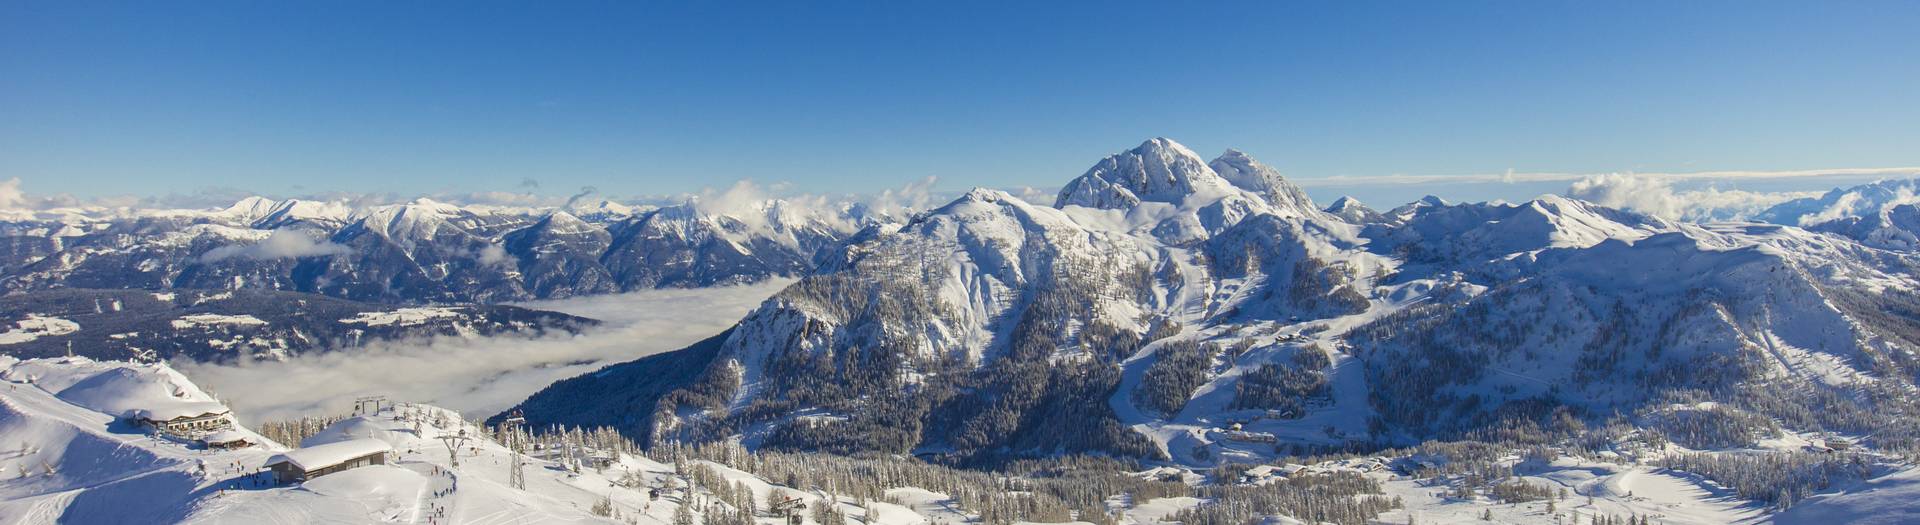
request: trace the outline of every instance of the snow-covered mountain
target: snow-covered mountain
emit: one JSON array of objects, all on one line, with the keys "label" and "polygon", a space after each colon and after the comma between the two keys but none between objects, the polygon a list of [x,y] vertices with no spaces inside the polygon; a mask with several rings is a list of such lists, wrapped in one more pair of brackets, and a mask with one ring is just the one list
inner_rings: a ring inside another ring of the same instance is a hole
[{"label": "snow-covered mountain", "polygon": [[407,203],[359,208],[344,203],[250,197],[221,210],[73,211],[69,213],[11,214],[0,222],[0,287],[15,292],[63,288],[138,289],[259,289],[309,292],[354,300],[390,303],[500,302],[665,287],[694,287],[752,282],[805,272],[820,251],[882,217],[851,205],[801,205],[776,199],[753,201],[715,212],[692,202],[662,207],[631,207],[608,201],[569,204],[559,209],[458,206],[423,198]]},{"label": "snow-covered mountain", "polygon": [[1758,219],[1779,224],[1799,226],[1813,230],[1839,234],[1876,247],[1908,251],[1920,250],[1920,178],[1884,181],[1831,191],[1819,197],[1798,199],[1779,204],[1763,212]]},{"label": "snow-covered mountain", "polygon": [[1349,223],[1362,225],[1381,222],[1385,222],[1385,216],[1356,199],[1349,196],[1344,196],[1337,199],[1322,211]]},{"label": "snow-covered mountain", "polygon": [[1234,150],[1209,163],[1172,140],[1155,139],[1100,161],[1062,189],[1052,207],[1033,205],[1002,192],[978,190],[905,222],[867,229],[722,336],[688,350],[655,356],[555,385],[523,405],[532,421],[613,426],[658,441],[739,438],[769,449],[906,452],[964,462],[1086,451],[1198,464],[1269,458],[1288,450],[1408,443],[1572,420],[1596,424],[1618,414],[1652,425],[1665,402],[1716,402],[1732,413],[1779,420],[1799,431],[1876,432],[1881,445],[1906,448],[1920,435],[1914,413],[1915,325],[1913,256],[1799,228],[1759,225],[1695,226],[1553,196],[1516,204],[1455,204],[1431,197],[1379,214],[1349,200],[1323,211],[1277,172]]}]

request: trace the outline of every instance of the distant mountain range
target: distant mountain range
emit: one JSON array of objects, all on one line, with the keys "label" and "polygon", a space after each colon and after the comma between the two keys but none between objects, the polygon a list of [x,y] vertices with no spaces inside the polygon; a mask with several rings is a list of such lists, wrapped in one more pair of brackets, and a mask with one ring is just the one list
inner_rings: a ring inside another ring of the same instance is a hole
[{"label": "distant mountain range", "polygon": [[353,301],[305,293],[264,290],[180,290],[161,292],[130,290],[58,289],[0,296],[0,354],[23,358],[52,357],[70,353],[84,357],[148,362],[182,360],[210,363],[231,363],[243,360],[277,360],[308,352],[360,347],[377,342],[441,336],[540,335],[550,333],[577,333],[600,323],[595,320],[552,312],[502,305],[407,307]]},{"label": "distant mountain range", "polygon": [[212,362],[281,358],[308,351],[354,347],[378,341],[438,335],[476,336],[576,332],[597,323],[592,319],[493,304],[667,287],[700,287],[753,282],[806,272],[816,256],[864,226],[886,217],[860,206],[802,205],[780,200],[758,200],[715,213],[693,202],[667,207],[632,207],[606,201],[548,209],[450,205],[423,199],[403,204],[356,208],[340,203],[253,197],[221,210],[69,210],[52,213],[12,213],[0,218],[0,353],[26,358],[74,353],[102,359],[187,359]]},{"label": "distant mountain range", "polygon": [[1080,452],[1163,459],[1190,464],[1266,460],[1289,450],[1334,450],[1503,433],[1511,435],[1618,420],[1646,428],[1707,417],[1735,441],[1763,437],[1767,420],[1795,430],[1869,433],[1888,448],[1920,446],[1920,405],[1913,400],[1920,338],[1910,181],[1844,190],[1769,210],[1770,223],[1688,224],[1552,196],[1517,204],[1451,203],[1432,197],[1382,212],[1346,198],[1323,210],[1276,171],[1235,150],[1208,161],[1173,140],[1155,139],[1104,159],[1065,185],[1050,206],[982,188],[903,222],[871,225],[820,256],[811,271],[714,340],[557,383],[521,406],[533,424],[609,425],[650,441],[743,439],[747,445],[775,449],[908,453],[965,463]]},{"label": "distant mountain range", "polygon": [[428,200],[358,209],[339,203],[252,197],[223,210],[150,210],[131,213],[78,210],[65,213],[11,214],[0,221],[0,290],[19,292],[64,288],[163,290],[178,289],[251,289],[305,292],[352,300],[399,304],[467,302],[488,303],[564,297],[666,287],[697,287],[752,282],[806,272],[820,252],[866,225],[889,218],[857,205],[807,206],[780,200],[759,200],[726,212],[705,211],[694,202],[664,207],[631,207],[608,202],[548,209],[452,205]]}]

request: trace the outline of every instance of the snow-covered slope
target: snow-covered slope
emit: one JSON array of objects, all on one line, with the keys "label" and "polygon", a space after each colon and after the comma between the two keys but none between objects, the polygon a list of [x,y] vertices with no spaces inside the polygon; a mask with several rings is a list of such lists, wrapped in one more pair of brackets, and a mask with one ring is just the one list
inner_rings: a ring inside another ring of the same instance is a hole
[{"label": "snow-covered slope", "polygon": [[[11,523],[576,523],[780,525],[789,521],[777,508],[787,508],[802,524],[1053,523],[1136,525],[1170,522],[1330,522],[1520,523],[1646,517],[1662,523],[1900,523],[1911,519],[1918,471],[1874,455],[1785,453],[1763,449],[1704,455],[1630,434],[1609,449],[1539,448],[1519,455],[1473,444],[1434,444],[1382,454],[1221,468],[1204,474],[1162,467],[1143,470],[1108,459],[1060,460],[991,474],[948,469],[897,456],[853,458],[811,454],[755,453],[733,444],[659,448],[642,455],[631,443],[602,429],[543,429],[541,434],[473,425],[452,411],[402,401],[348,416],[262,426],[288,444],[240,427],[231,432],[252,444],[222,451],[130,426],[119,414],[130,409],[218,402],[166,366],[70,358],[27,360],[0,359],[0,440],[22,447],[0,459],[0,521]],[[1719,457],[1732,461],[1772,454],[1821,476],[1817,481],[1780,483],[1782,489],[1819,488],[1795,496],[1785,512],[1732,496],[1768,487],[1763,480],[1736,480],[1706,461]],[[298,446],[297,460],[330,448],[389,450],[381,465],[361,466],[290,484],[277,484],[263,466]],[[1801,446],[1806,440],[1788,436],[1773,446]]]},{"label": "snow-covered slope", "polygon": [[[386,465],[362,467],[292,485],[276,485],[262,467],[273,456],[289,448],[242,428],[238,433],[256,445],[235,450],[209,450],[189,442],[142,432],[116,414],[125,407],[147,407],[192,400],[210,402],[214,400],[166,366],[70,358],[21,361],[0,357],[0,377],[8,382],[0,397],[0,439],[26,446],[0,461],[7,474],[0,482],[0,521],[11,523],[526,523],[538,522],[667,523],[684,500],[677,491],[656,501],[648,497],[648,489],[668,490],[675,467],[622,453],[597,468],[562,466],[560,457],[539,453],[528,461],[525,490],[509,486],[509,449],[492,439],[491,431],[465,423],[456,413],[424,405],[403,405],[335,422],[297,445],[310,447],[371,437],[392,447]],[[458,453],[460,466],[455,467],[440,437],[461,434],[469,437]],[[592,507],[605,501],[609,512],[596,515]],[[771,487],[762,487],[761,502]]]}]

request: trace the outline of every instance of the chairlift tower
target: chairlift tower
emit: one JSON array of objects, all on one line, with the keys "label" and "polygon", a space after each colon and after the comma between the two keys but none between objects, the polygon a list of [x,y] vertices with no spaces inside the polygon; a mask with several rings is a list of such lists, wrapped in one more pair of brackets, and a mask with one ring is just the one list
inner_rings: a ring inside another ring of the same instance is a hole
[{"label": "chairlift tower", "polygon": [[459,466],[458,459],[458,449],[463,446],[469,438],[465,429],[461,429],[457,434],[443,434],[440,438],[446,446],[449,452],[450,458],[450,466],[456,468]]},{"label": "chairlift tower", "polygon": [[511,459],[510,464],[510,486],[516,489],[525,490],[525,478],[524,474],[525,458],[523,454],[521,441],[518,437],[517,428],[526,422],[521,411],[516,409],[500,424],[501,432],[508,441]]},{"label": "chairlift tower", "polygon": [[[387,402],[386,396],[382,395],[375,395],[371,396],[362,396],[355,399],[355,415],[376,415],[382,410],[382,406]],[[371,408],[370,412],[367,408]]]}]

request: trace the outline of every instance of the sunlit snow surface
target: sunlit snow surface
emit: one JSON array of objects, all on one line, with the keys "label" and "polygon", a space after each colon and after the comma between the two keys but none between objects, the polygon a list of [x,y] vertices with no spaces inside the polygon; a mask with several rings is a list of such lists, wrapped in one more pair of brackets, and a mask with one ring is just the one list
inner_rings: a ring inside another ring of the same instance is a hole
[{"label": "sunlit snow surface", "polygon": [[[437,338],[430,340],[381,343],[364,348],[310,353],[283,361],[244,362],[236,365],[180,364],[180,371],[227,398],[238,411],[267,420],[346,411],[356,396],[378,395],[440,405],[482,418],[505,409],[552,382],[585,373],[604,365],[680,348],[724,330],[753,307],[791,282],[782,279],[760,284],[719,288],[658,290],[530,303],[526,306],[600,319],[606,324],[582,334],[527,338],[522,336]],[[404,309],[383,317],[366,319],[368,323],[402,322],[431,314],[432,308]]]},{"label": "sunlit snow surface", "polygon": [[[573,472],[538,457],[526,467],[526,490],[509,486],[509,451],[450,411],[426,405],[407,405],[369,416],[349,417],[305,440],[303,447],[370,438],[386,442],[394,451],[385,466],[367,466],[288,486],[254,482],[254,475],[270,457],[288,448],[240,430],[260,445],[233,451],[207,451],[185,442],[147,435],[110,413],[128,407],[213,399],[167,366],[61,358],[20,361],[0,356],[0,443],[20,444],[0,455],[0,523],[429,523],[522,523],[669,523],[683,499],[678,489],[663,490],[659,500],[648,499],[646,488],[667,486],[675,476],[673,465],[625,455],[604,468]],[[1920,471],[1907,467],[1884,469],[1865,481],[1844,481],[1781,512],[1770,512],[1696,476],[1639,465],[1566,457],[1548,462],[1522,462],[1516,457],[1515,473],[1529,482],[1568,491],[1553,511],[1565,519],[1636,515],[1671,524],[1767,523],[1909,523],[1916,517],[1911,503],[1920,497]],[[1379,469],[1391,459],[1362,457],[1304,465],[1285,464],[1262,469],[1253,483],[1268,483],[1299,472],[1360,471],[1384,484],[1386,494],[1404,499],[1407,508],[1379,516],[1382,523],[1480,523],[1483,515],[1498,523],[1553,523],[1544,502],[1515,504],[1449,498],[1445,486]],[[833,503],[847,516],[873,516],[872,525],[978,522],[978,515],[958,509],[951,496],[905,485],[887,488],[885,502],[841,497]],[[1206,500],[1182,497],[1138,501],[1116,494],[1107,504],[1124,525],[1149,525]],[[746,485],[760,502],[796,496],[812,505],[826,503],[823,491],[792,489],[719,464],[700,461],[728,483]],[[454,469],[439,438],[464,431],[472,437]],[[614,522],[591,514],[588,509],[605,498],[623,519]],[[1766,446],[1793,447],[1805,444],[1789,436]],[[614,482],[630,473],[641,485],[623,488]],[[780,518],[759,515],[757,524],[779,525]],[[1267,523],[1299,523],[1283,516]],[[418,425],[396,415],[417,415]],[[703,492],[695,501],[716,500]],[[1165,468],[1136,475],[1161,475]],[[242,413],[241,423],[257,421]]]},{"label": "sunlit snow surface", "polygon": [[79,325],[71,321],[53,317],[46,317],[38,315],[30,315],[25,319],[18,321],[15,326],[4,332],[0,332],[0,345],[23,343],[35,340],[43,336],[55,336],[69,334],[80,330]]}]

